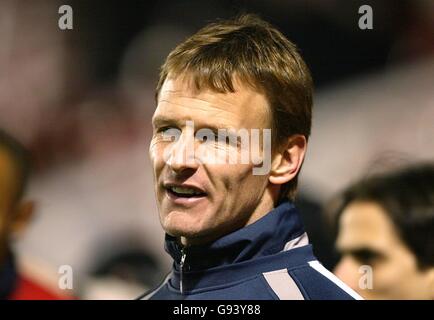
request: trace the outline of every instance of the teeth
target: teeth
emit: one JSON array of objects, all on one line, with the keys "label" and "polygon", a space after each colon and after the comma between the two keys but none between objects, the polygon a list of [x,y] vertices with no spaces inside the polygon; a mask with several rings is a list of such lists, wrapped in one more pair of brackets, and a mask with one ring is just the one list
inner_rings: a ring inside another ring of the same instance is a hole
[{"label": "teeth", "polygon": [[201,194],[201,193],[195,190],[190,188],[178,187],[171,187],[170,189],[174,192],[179,194],[192,195]]}]

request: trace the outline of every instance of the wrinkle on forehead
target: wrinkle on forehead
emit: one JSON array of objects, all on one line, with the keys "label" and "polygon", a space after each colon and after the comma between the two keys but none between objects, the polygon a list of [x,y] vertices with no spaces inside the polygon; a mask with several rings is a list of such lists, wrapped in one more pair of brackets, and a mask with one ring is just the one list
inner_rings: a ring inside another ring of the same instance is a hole
[{"label": "wrinkle on forehead", "polygon": [[188,98],[173,99],[175,100],[167,99],[162,99],[159,105],[163,109],[172,107],[171,105],[179,107],[181,109],[176,110],[178,115],[181,116],[181,114],[185,115],[185,118],[191,118],[192,112],[197,113],[202,113],[210,117],[227,118],[234,121],[241,120],[240,115],[232,108],[224,107],[220,104],[218,105],[210,103],[207,101],[202,99]]},{"label": "wrinkle on forehead", "polygon": [[[183,114],[187,117],[194,112],[199,112],[210,118],[215,117],[228,119],[248,127],[266,127],[269,122],[270,114],[267,101],[263,95],[254,91],[249,87],[239,85],[235,86],[236,92],[220,93],[207,89],[199,91],[193,89],[185,82],[178,79],[176,80],[167,80],[162,87],[159,97],[157,112],[163,110],[170,105],[181,107],[175,111]],[[188,109],[184,112],[182,109]]]}]

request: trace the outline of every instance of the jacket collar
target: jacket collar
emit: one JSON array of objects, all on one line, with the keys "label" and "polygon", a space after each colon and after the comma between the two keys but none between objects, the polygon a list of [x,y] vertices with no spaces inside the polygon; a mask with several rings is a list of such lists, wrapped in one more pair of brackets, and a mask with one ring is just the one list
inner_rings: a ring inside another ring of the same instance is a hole
[{"label": "jacket collar", "polygon": [[[291,241],[295,241],[305,233],[303,225],[298,214],[297,210],[293,204],[289,202],[284,202],[254,223],[224,236],[209,244],[201,246],[193,246],[184,249],[185,257],[185,262],[183,266],[183,271],[197,271],[239,263],[278,253],[291,246]],[[182,255],[182,248],[177,242],[175,238],[166,234],[165,245],[166,251],[171,255],[174,260],[174,268],[176,271],[180,270],[180,263]]]}]

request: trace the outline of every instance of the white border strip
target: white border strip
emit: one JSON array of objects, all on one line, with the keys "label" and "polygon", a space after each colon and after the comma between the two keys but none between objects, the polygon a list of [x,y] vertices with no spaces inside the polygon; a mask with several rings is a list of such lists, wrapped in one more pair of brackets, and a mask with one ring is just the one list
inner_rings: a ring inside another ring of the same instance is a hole
[{"label": "white border strip", "polygon": [[364,300],[363,298],[352,289],[349,287],[332,273],[328,270],[318,261],[312,261],[308,262],[311,267],[334,283],[340,288],[355,299],[358,300]]},{"label": "white border strip", "polygon": [[283,251],[289,251],[289,250],[304,246],[308,245],[309,243],[309,241],[307,233],[305,232],[300,236],[287,242],[284,247]]},{"label": "white border strip", "polygon": [[287,269],[280,269],[275,271],[263,273],[265,279],[270,287],[278,297],[281,300],[305,300],[300,290],[297,285],[289,274]]}]

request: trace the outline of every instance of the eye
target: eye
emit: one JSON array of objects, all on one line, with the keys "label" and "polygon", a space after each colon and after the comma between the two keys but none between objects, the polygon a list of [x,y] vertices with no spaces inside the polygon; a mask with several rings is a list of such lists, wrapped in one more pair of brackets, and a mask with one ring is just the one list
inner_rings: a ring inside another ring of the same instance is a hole
[{"label": "eye", "polygon": [[217,138],[219,143],[223,144],[227,146],[235,147],[239,146],[240,142],[240,138],[237,135],[225,133],[219,133]]},{"label": "eye", "polygon": [[367,249],[363,250],[359,250],[352,253],[353,257],[361,264],[366,265],[372,265],[381,257],[378,253],[371,250],[365,250]]},{"label": "eye", "polygon": [[214,131],[210,129],[206,128],[201,128],[196,134],[196,138],[203,143],[211,143],[215,142],[215,136],[216,136]]},{"label": "eye", "polygon": [[178,140],[182,133],[180,129],[173,127],[160,127],[162,128],[158,128],[157,132],[161,137],[164,141],[168,141],[173,142]]}]

